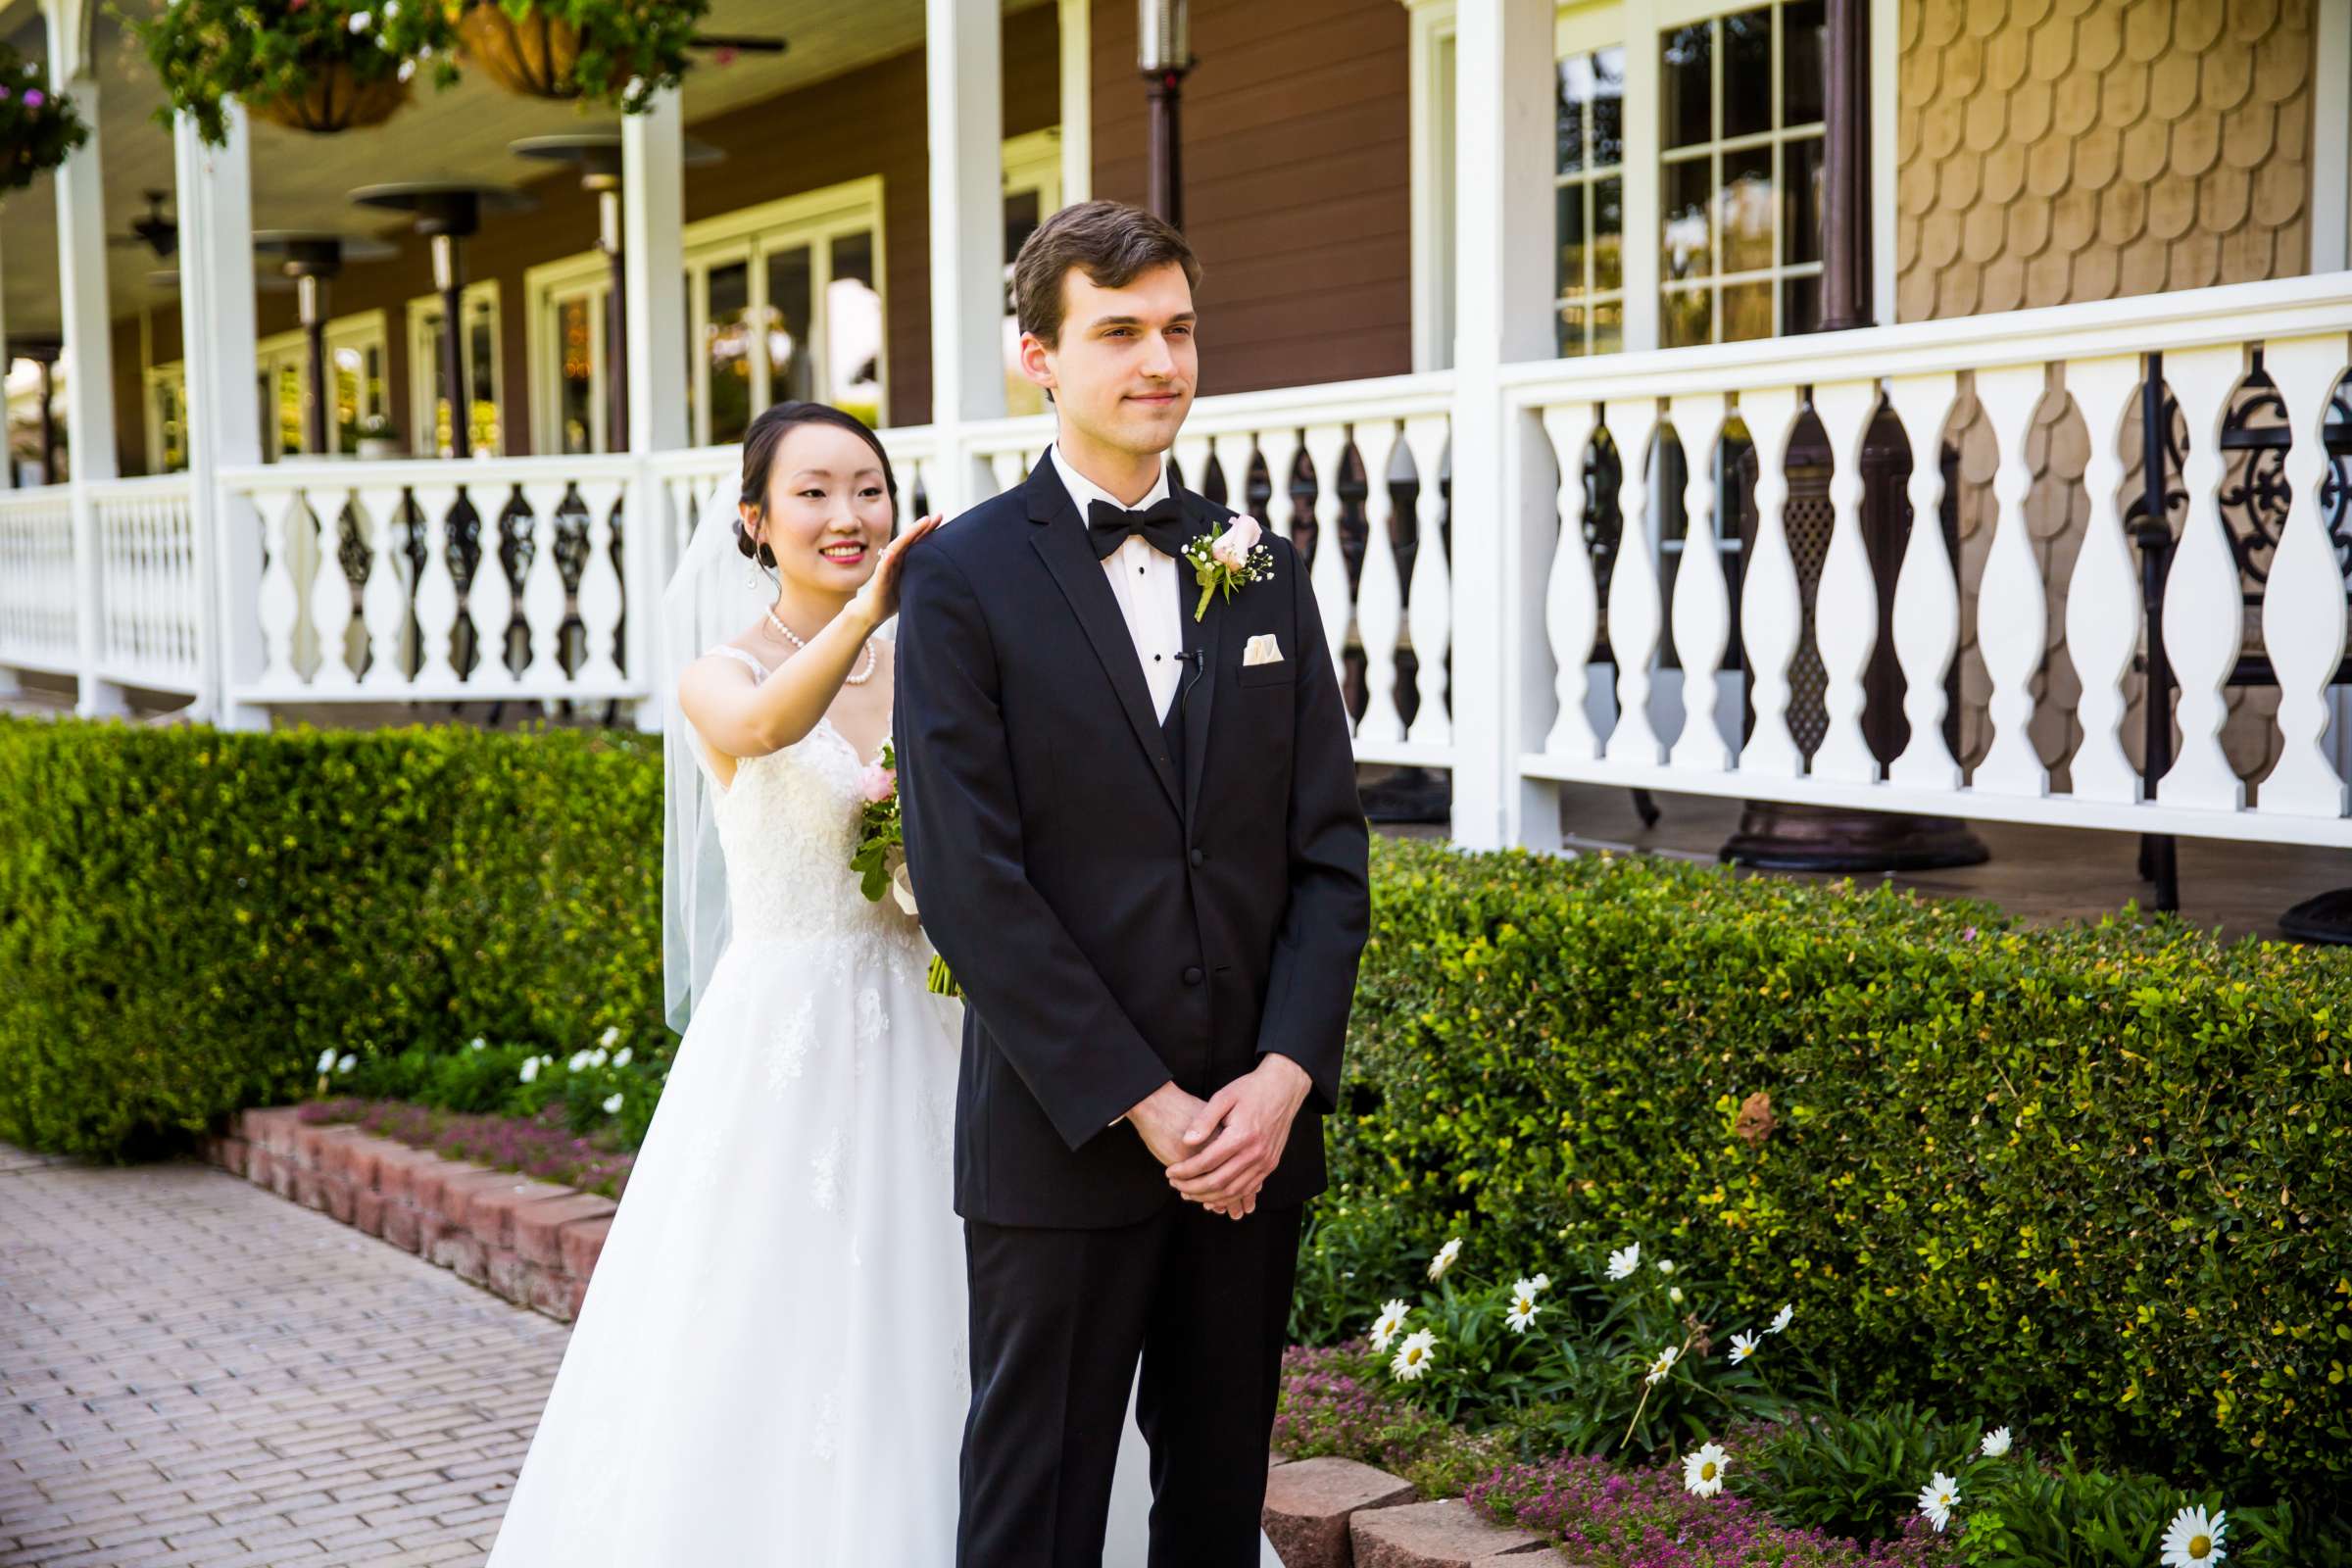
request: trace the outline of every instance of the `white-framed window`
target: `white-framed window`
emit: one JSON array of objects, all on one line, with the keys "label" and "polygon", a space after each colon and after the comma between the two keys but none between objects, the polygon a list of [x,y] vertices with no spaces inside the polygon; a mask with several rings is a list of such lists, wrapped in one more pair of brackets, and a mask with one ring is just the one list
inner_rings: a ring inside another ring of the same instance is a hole
[{"label": "white-framed window", "polygon": [[1028,380],[1017,365],[1020,333],[1011,296],[1011,266],[1023,241],[1063,204],[1062,188],[1064,173],[1058,126],[1007,139],[1003,152],[1005,290],[1002,331],[1005,405],[1008,416],[1044,413],[1048,406],[1043,389]]},{"label": "white-framed window", "polygon": [[[466,285],[460,297],[464,330],[461,334],[462,374],[467,405],[469,452],[499,456],[504,450],[500,302],[497,279],[484,279]],[[437,293],[412,299],[407,306],[411,451],[421,457],[454,457],[453,427],[444,383],[442,349],[442,299]]]},{"label": "white-framed window", "polygon": [[1615,352],[1625,344],[1625,122],[1626,52],[1615,8],[1560,16],[1555,26],[1554,200],[1556,348],[1561,357]]},{"label": "white-framed window", "polygon": [[188,466],[185,363],[177,361],[147,367],[142,373],[147,455],[151,472],[182,471]]},{"label": "white-framed window", "polygon": [[[355,453],[367,418],[387,414],[386,368],[389,329],[385,311],[372,310],[328,320],[324,345],[329,383],[325,455]],[[263,461],[307,454],[305,408],[309,356],[306,332],[297,329],[270,335],[256,343],[256,386]],[[175,361],[148,368],[142,374],[150,465],[157,472],[185,468],[187,461],[185,362]]]}]

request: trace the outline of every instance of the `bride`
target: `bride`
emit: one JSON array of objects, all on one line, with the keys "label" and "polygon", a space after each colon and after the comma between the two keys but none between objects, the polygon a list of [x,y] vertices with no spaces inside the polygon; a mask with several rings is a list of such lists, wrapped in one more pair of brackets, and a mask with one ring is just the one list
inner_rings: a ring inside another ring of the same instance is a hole
[{"label": "bride", "polygon": [[[941,519],[929,515],[891,539],[898,486],[880,443],[857,417],[823,405],[791,402],[762,412],[746,436],[738,517],[709,509],[663,599],[661,634],[677,700],[665,739],[664,961],[670,1023],[685,1030],[493,1549],[489,1568],[943,1568],[955,1559],[957,1455],[969,1395],[962,1226],[951,1207],[951,1160],[961,1004],[926,990],[929,944],[893,901],[867,902],[851,867],[867,781],[890,731],[894,651],[879,629],[895,614],[900,562]],[[1123,1432],[1103,1562],[1138,1567],[1146,1561],[1150,1460],[1131,1412]]]}]

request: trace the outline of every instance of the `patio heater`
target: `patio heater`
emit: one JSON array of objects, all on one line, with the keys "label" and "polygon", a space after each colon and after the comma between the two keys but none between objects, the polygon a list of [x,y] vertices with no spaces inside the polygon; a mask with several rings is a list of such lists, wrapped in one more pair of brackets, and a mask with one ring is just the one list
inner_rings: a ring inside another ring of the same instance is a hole
[{"label": "patio heater", "polygon": [[[579,171],[581,188],[597,197],[599,213],[598,250],[608,259],[609,294],[605,316],[607,350],[607,451],[627,451],[625,260],[621,240],[622,133],[618,126],[523,138],[509,144],[509,152],[521,158],[571,165]],[[709,167],[722,161],[725,154],[714,146],[690,138],[684,141],[682,163],[687,168]]]},{"label": "patio heater", "polygon": [[1181,82],[1195,63],[1189,45],[1188,0],[1139,0],[1139,70],[1147,83],[1148,115],[1148,171],[1147,209],[1176,228],[1183,228],[1179,134]]},{"label": "patio heater", "polygon": [[329,284],[347,263],[385,261],[398,254],[396,247],[374,239],[318,230],[263,230],[253,236],[257,254],[277,259],[282,273],[293,280],[297,295],[298,317],[306,338],[305,450],[314,457],[330,452],[327,416],[328,386],[325,347],[326,298]]},{"label": "patio heater", "polygon": [[520,213],[536,208],[536,199],[511,187],[463,181],[416,181],[368,185],[348,193],[354,204],[412,215],[415,231],[430,241],[435,287],[442,300],[443,387],[450,411],[452,455],[461,459],[471,456],[464,359],[462,240],[477,232],[484,213]]}]

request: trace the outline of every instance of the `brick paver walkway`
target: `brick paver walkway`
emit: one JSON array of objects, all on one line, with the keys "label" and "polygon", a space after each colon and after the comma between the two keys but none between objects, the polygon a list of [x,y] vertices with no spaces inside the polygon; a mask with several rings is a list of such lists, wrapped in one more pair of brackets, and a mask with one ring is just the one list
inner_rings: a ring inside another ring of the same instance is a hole
[{"label": "brick paver walkway", "polygon": [[119,1568],[481,1564],[567,1338],[565,1326],[514,1306],[417,1258],[227,1175],[187,1161],[121,1170],[50,1161],[0,1144],[0,1564],[10,1568]]}]

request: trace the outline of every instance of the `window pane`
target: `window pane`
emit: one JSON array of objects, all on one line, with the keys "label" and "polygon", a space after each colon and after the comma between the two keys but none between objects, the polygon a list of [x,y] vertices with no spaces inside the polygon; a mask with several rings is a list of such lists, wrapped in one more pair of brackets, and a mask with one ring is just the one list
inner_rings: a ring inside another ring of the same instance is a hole
[{"label": "window pane", "polygon": [[1711,337],[1710,315],[1710,292],[1703,287],[1670,292],[1663,295],[1660,327],[1662,345],[1670,347],[1707,343]]},{"label": "window pane", "polygon": [[1822,211],[1824,169],[1824,140],[1819,135],[1785,142],[1783,156],[1786,180],[1787,233],[1785,263],[1792,265],[1823,260]]},{"label": "window pane", "polygon": [[593,339],[592,297],[567,299],[558,306],[559,380],[558,395],[560,450],[565,454],[584,454],[594,451],[595,422],[600,415],[593,402]]},{"label": "window pane", "polygon": [[1587,285],[1587,253],[1585,239],[1585,208],[1588,187],[1581,183],[1570,183],[1557,188],[1555,201],[1557,251],[1555,270],[1555,295],[1564,298],[1580,295]]},{"label": "window pane", "polygon": [[363,353],[356,347],[344,346],[331,351],[331,375],[334,396],[331,437],[334,449],[341,452],[356,452],[359,435],[358,425],[365,365]]},{"label": "window pane", "polygon": [[1786,335],[1817,331],[1821,324],[1820,280],[1818,274],[1787,279],[1783,285],[1783,313],[1782,333]]},{"label": "window pane", "polygon": [[1700,157],[1664,166],[1662,275],[1669,280],[1709,275],[1712,270],[1710,214],[1714,194],[1710,187],[1711,159]]},{"label": "window pane", "polygon": [[1592,55],[1594,94],[1591,108],[1591,152],[1592,167],[1599,169],[1613,168],[1623,162],[1623,99],[1626,56],[1622,47],[1610,47]]},{"label": "window pane", "polygon": [[1613,302],[1595,306],[1592,311],[1592,349],[1595,354],[1620,352],[1623,345],[1622,304]]},{"label": "window pane", "polygon": [[1823,0],[1798,0],[1782,10],[1784,93],[1782,124],[1798,125],[1819,122],[1825,119],[1826,30]]},{"label": "window pane", "polygon": [[1573,55],[1558,62],[1555,118],[1556,143],[1556,172],[1575,172],[1585,168],[1584,115],[1593,96],[1592,56]]},{"label": "window pane", "polygon": [[1722,137],[1729,138],[1764,132],[1772,129],[1772,11],[1767,7],[1721,20],[1723,52],[1722,86],[1723,91]]},{"label": "window pane", "polygon": [[1711,139],[1712,72],[1711,67],[1712,28],[1710,24],[1698,24],[1664,33],[1662,49],[1662,125],[1665,148],[1697,145]]},{"label": "window pane", "polygon": [[281,453],[296,454],[305,452],[303,375],[298,365],[285,365],[279,371],[277,377],[277,407]]},{"label": "window pane", "polygon": [[716,445],[739,441],[747,431],[751,413],[751,362],[753,327],[748,318],[749,291],[749,264],[742,261],[712,267],[708,273],[708,298],[705,335],[710,405],[710,442]]},{"label": "window pane", "polygon": [[1612,177],[1593,181],[1592,216],[1593,220],[1591,243],[1594,288],[1604,291],[1620,288],[1622,283],[1623,188],[1621,178]]},{"label": "window pane", "polygon": [[1724,153],[1718,219],[1722,256],[1722,270],[1727,273],[1767,269],[1774,265],[1773,244],[1774,200],[1771,170],[1772,156],[1768,146]]},{"label": "window pane", "polygon": [[1557,351],[1560,358],[1575,358],[1586,354],[1586,309],[1580,305],[1568,305],[1560,308],[1556,333]]},{"label": "window pane", "polygon": [[772,402],[812,400],[815,394],[813,360],[810,347],[813,288],[811,252],[806,245],[772,253],[767,258],[768,325],[765,340]]},{"label": "window pane", "polygon": [[1769,337],[1773,335],[1773,284],[1760,281],[1725,287],[1722,292],[1722,339],[1727,342]]},{"label": "window pane", "polygon": [[478,301],[470,308],[466,348],[469,408],[468,435],[472,450],[497,453],[501,447],[500,413],[496,399],[497,318],[489,301]]},{"label": "window pane", "polygon": [[873,239],[870,231],[835,237],[830,248],[831,277],[825,297],[829,401],[876,426],[881,422],[880,358],[883,342],[881,299],[874,285]]}]

